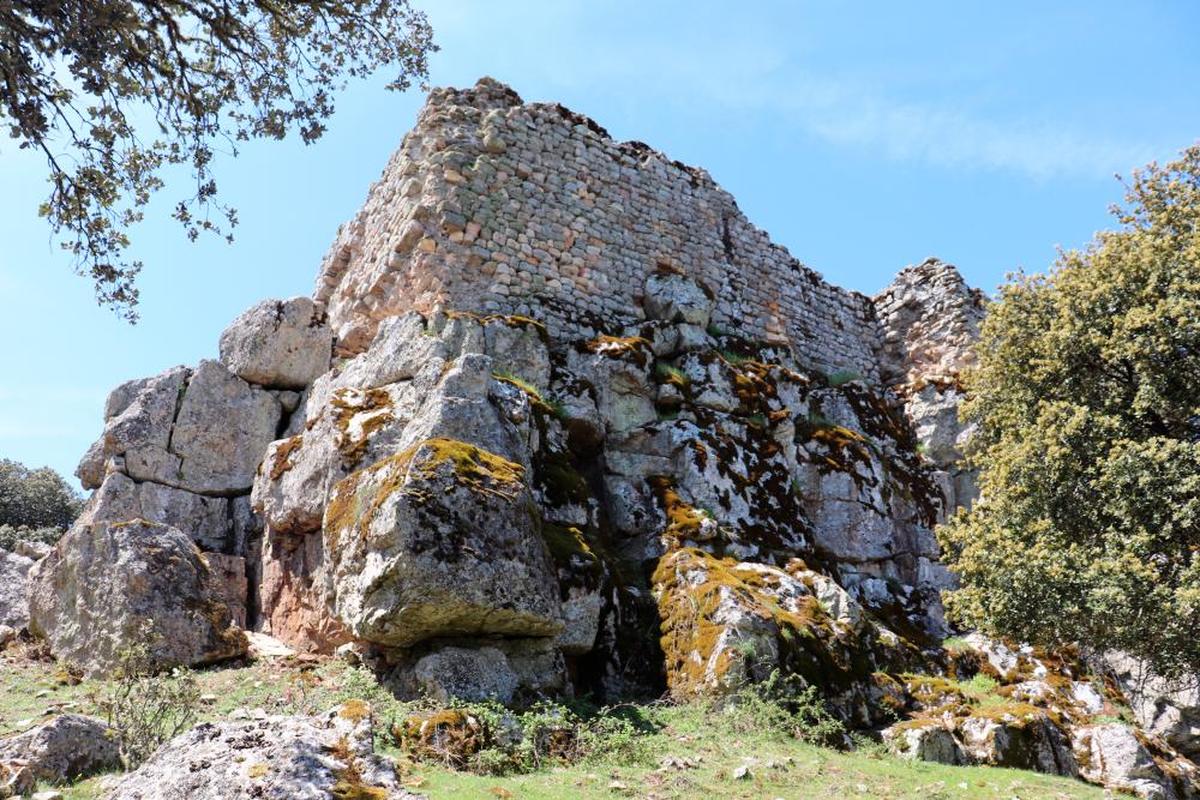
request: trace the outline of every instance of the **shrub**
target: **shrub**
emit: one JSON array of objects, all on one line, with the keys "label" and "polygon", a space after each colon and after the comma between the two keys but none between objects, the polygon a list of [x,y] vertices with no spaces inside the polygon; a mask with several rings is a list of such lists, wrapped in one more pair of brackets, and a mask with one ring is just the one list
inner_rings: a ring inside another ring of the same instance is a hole
[{"label": "shrub", "polygon": [[37,529],[54,528],[65,530],[80,513],[82,502],[75,490],[56,472],[48,467],[32,470],[16,461],[0,458],[0,526]]},{"label": "shrub", "polygon": [[842,722],[831,714],[817,687],[806,685],[798,675],[786,675],[774,669],[766,680],[748,685],[735,695],[722,709],[723,714],[738,732],[770,732],[783,736],[798,738],[814,744],[833,747],[844,747],[848,745],[846,730]]},{"label": "shrub", "polygon": [[35,542],[54,545],[64,533],[62,529],[55,527],[34,528],[30,527],[19,527],[5,524],[0,526],[0,550],[12,551],[18,542],[24,541],[29,542]]},{"label": "shrub", "polygon": [[191,728],[196,721],[200,700],[199,687],[192,672],[182,667],[165,673],[159,672],[150,647],[156,636],[148,622],[136,641],[120,653],[118,666],[110,679],[93,692],[92,701],[98,712],[113,729],[123,764],[128,771],[134,769],[146,760],[160,745]]}]

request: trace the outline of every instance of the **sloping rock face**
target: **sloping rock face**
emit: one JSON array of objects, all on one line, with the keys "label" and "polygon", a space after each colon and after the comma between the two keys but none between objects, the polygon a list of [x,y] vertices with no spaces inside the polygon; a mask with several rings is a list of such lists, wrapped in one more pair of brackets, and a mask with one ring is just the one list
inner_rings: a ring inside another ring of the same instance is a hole
[{"label": "sloping rock face", "polygon": [[1153,672],[1142,662],[1121,653],[1105,654],[1101,665],[1123,689],[1137,722],[1147,732],[1160,736],[1191,759],[1200,758],[1200,677],[1192,675],[1170,680]]},{"label": "sloping rock face", "polygon": [[258,720],[202,724],[167,743],[136,771],[124,777],[108,796],[108,800],[157,800],[164,797],[184,797],[206,800],[251,797],[272,800],[325,800],[329,798],[377,798],[381,800],[406,800],[419,797],[401,789],[393,763],[374,754],[370,708],[359,701],[352,701],[324,715],[312,717],[269,717]]},{"label": "sloping rock face", "polygon": [[244,634],[231,626],[229,609],[220,599],[212,574],[195,544],[176,528],[145,522],[77,524],[30,573],[30,631],[47,639],[55,656],[91,677],[108,674],[119,664],[123,649],[136,642],[147,644],[152,659],[164,667],[206,664],[242,655],[248,646]]}]

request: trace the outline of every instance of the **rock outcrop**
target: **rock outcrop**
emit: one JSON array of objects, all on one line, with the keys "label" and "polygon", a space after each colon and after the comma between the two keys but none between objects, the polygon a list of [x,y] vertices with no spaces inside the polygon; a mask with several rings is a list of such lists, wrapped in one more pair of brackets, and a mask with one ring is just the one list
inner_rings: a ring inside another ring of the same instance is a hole
[{"label": "rock outcrop", "polygon": [[26,629],[29,622],[29,611],[27,595],[30,571],[34,564],[34,560],[18,553],[10,552],[0,549],[0,648],[7,640],[3,632],[6,628],[8,639]]},{"label": "rock outcrop", "polygon": [[74,527],[30,574],[30,631],[47,639],[55,656],[90,676],[106,675],[121,663],[122,651],[134,644],[144,644],[152,661],[164,667],[208,664],[244,654],[248,645],[244,634],[231,625],[229,608],[222,602],[210,568],[192,541],[177,529],[136,519],[130,522],[81,524]]},{"label": "rock outcrop", "polygon": [[[402,696],[463,697],[517,703],[580,692],[608,700],[650,695],[720,696],[777,671],[819,689],[848,725],[878,729],[902,714],[887,736],[896,749],[923,759],[1039,768],[1140,791],[1190,796],[1195,767],[1161,738],[1139,738],[1154,768],[1102,719],[1111,698],[1082,679],[1073,664],[977,643],[968,658],[945,651],[940,591],[954,584],[941,562],[932,527],[975,497],[974,478],[960,464],[966,430],[956,414],[984,303],[952,266],[931,260],[905,270],[875,299],[830,285],[753,227],[708,175],[635,143],[616,143],[594,122],[556,105],[526,104],[508,88],[486,78],[470,91],[436,90],[357,216],[339,231],[310,300],[264,301],[237,319],[220,338],[220,358],[121,385],[107,399],[104,434],[85,456],[77,474],[94,493],[80,522],[34,572],[33,621],[58,656],[101,672],[142,615],[178,644],[162,662],[201,663],[245,648],[229,617],[304,651],[329,653],[348,647]],[[171,793],[302,797],[365,770],[366,748],[330,753],[329,741],[353,740],[334,716],[205,726],[166,747],[118,789],[117,800]],[[1002,686],[1003,709],[987,713],[947,681],[983,672]],[[292,743],[326,747],[327,756],[302,761]],[[235,742],[250,742],[253,759],[226,759]],[[370,797],[395,791],[381,772]]]},{"label": "rock outcrop", "polygon": [[5,739],[0,739],[0,765],[8,765],[12,771],[20,768],[28,771],[36,781],[54,785],[76,781],[83,777],[118,769],[121,763],[117,740],[109,726],[100,719],[77,714],[63,714],[28,731]]},{"label": "rock outcrop", "polygon": [[889,286],[873,299],[884,334],[881,356],[881,378],[904,400],[906,413],[922,446],[922,455],[938,469],[937,478],[951,509],[969,506],[978,494],[975,476],[962,465],[964,444],[971,430],[959,420],[959,407],[965,398],[961,377],[974,363],[974,346],[984,314],[984,299],[981,291],[968,287],[956,269],[934,258],[904,269]]},{"label": "rock outcrop", "polygon": [[143,766],[121,779],[106,800],[157,800],[164,797],[184,797],[196,800],[225,800],[250,796],[267,800],[326,800],[330,798],[377,798],[381,800],[405,800],[419,797],[402,789],[391,761],[374,754],[370,708],[360,701],[351,701],[328,713],[317,717],[267,717],[262,719],[202,724],[164,745]]}]

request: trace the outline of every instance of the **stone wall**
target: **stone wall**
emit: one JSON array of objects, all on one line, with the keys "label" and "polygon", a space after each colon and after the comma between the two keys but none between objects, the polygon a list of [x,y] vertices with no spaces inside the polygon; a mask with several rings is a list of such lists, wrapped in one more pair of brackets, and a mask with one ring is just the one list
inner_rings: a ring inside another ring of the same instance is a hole
[{"label": "stone wall", "polygon": [[903,269],[890,285],[873,298],[883,335],[880,353],[880,378],[904,401],[905,411],[922,446],[922,456],[935,467],[948,512],[970,505],[978,495],[975,473],[963,465],[963,448],[973,429],[959,418],[959,408],[966,397],[960,376],[975,364],[974,347],[985,312],[985,298],[981,291],[969,287],[955,267],[932,258]]},{"label": "stone wall", "polygon": [[426,314],[438,307],[531,316],[546,323],[553,338],[571,341],[598,333],[615,333],[642,320],[642,295],[647,279],[658,272],[680,273],[696,281],[717,299],[712,325],[754,340],[790,343],[801,358],[825,372],[845,370],[876,380],[879,330],[870,298],[830,285],[746,220],[734,201],[705,171],[674,162],[640,142],[616,142],[593,121],[554,104],[524,104],[512,90],[487,78],[469,90],[435,89],[410,134],[373,187],[363,210],[342,229],[318,276],[315,299],[326,305],[343,356],[365,351],[380,320],[412,309]]}]

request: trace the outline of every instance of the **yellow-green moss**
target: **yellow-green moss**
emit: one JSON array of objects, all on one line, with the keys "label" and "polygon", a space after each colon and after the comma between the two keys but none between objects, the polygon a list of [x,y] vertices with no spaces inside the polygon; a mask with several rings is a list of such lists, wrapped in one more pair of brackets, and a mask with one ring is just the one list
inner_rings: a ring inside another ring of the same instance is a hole
[{"label": "yellow-green moss", "polygon": [[484,314],[466,311],[451,310],[444,313],[448,319],[468,319],[484,326],[494,323],[500,323],[509,327],[520,328],[528,327],[534,329],[542,340],[547,341],[549,337],[546,326],[540,321],[527,316],[519,315]]},{"label": "yellow-green moss", "polygon": [[459,485],[479,494],[494,496],[511,501],[518,496],[523,487],[524,467],[472,444],[448,438],[433,438],[424,440],[402,452],[382,460],[339,481],[335,486],[326,507],[323,525],[327,547],[336,550],[343,532],[357,529],[364,533],[366,524],[385,501],[399,492],[404,492],[418,500],[426,499],[423,489],[407,484],[435,479],[443,465],[450,465],[451,476]]},{"label": "yellow-green moss", "polygon": [[655,492],[666,516],[667,522],[663,535],[668,541],[676,543],[689,539],[696,539],[701,527],[702,523],[710,519],[709,514],[686,503],[678,493],[671,478],[664,476],[655,476],[648,479],[648,483]]},{"label": "yellow-green moss", "polygon": [[342,718],[352,722],[357,723],[369,718],[371,715],[371,705],[364,701],[359,699],[351,699],[344,702],[338,711],[338,715]]},{"label": "yellow-green moss", "polygon": [[[814,638],[816,629],[830,626],[827,615],[814,597],[799,597],[797,611],[786,609],[771,595],[770,589],[778,583],[778,577],[769,573],[740,567],[731,558],[720,559],[698,548],[680,548],[662,558],[652,578],[658,600],[662,633],[661,646],[666,657],[668,684],[673,694],[683,697],[696,694],[706,688],[710,667],[715,680],[725,682],[736,654],[731,647],[714,656],[714,652],[728,626],[716,620],[723,599],[729,595],[749,613],[774,623],[784,638],[794,643]],[[704,576],[698,584],[692,582],[696,572]]]}]

